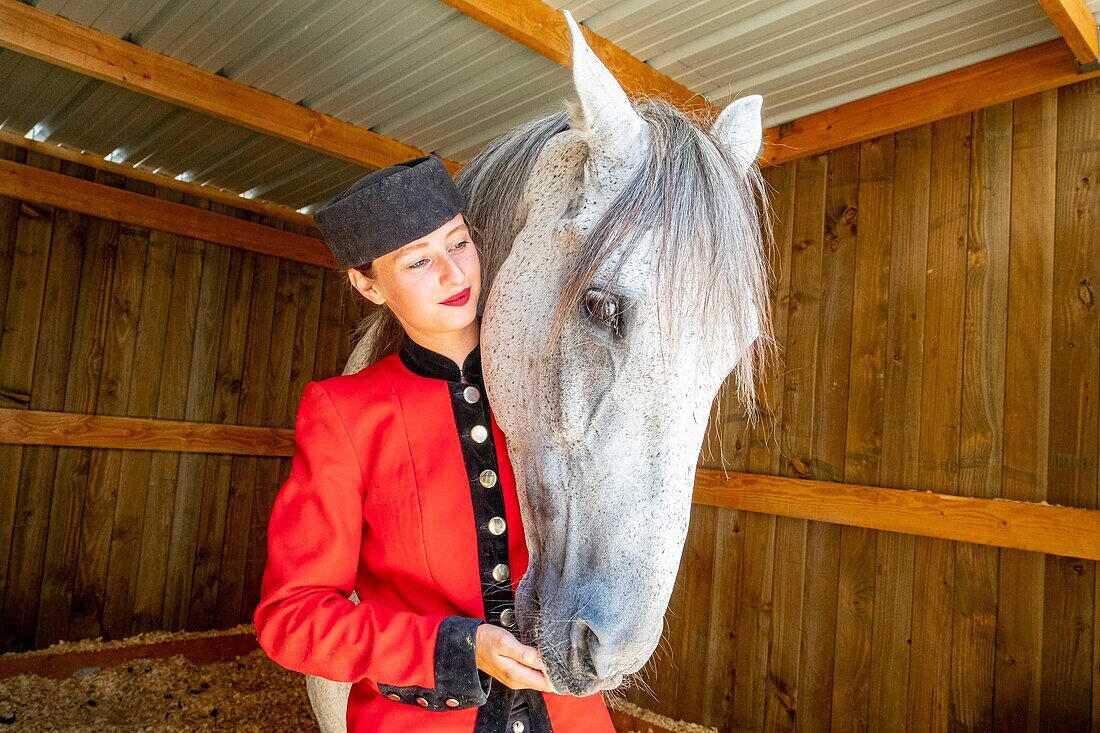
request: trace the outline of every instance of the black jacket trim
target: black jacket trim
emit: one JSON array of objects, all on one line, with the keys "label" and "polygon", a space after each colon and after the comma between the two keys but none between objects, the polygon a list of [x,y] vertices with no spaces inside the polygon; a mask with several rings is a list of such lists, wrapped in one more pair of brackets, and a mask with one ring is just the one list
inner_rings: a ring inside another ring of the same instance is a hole
[{"label": "black jacket trim", "polygon": [[[435,711],[443,711],[483,706],[486,702],[492,689],[492,679],[478,668],[476,662],[476,629],[484,620],[459,616],[447,616],[441,623],[438,630],[434,655],[435,688],[412,686],[399,687],[380,683],[378,687],[383,695],[396,695],[401,698],[398,702],[412,705]],[[422,705],[417,698],[426,700],[427,705]],[[454,701],[448,706],[447,699]]]},{"label": "black jacket trim", "polygon": [[474,347],[466,356],[461,368],[450,358],[423,346],[409,338],[398,352],[399,358],[410,371],[419,376],[461,383],[465,375],[465,382],[482,383],[482,378],[480,344]]}]

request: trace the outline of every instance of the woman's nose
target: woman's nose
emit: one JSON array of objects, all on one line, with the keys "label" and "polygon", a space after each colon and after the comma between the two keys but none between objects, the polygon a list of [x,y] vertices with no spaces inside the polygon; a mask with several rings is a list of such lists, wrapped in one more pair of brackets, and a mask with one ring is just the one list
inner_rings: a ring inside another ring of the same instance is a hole
[{"label": "woman's nose", "polygon": [[442,279],[446,284],[459,284],[465,280],[465,273],[456,259],[452,257],[448,256],[444,258],[445,270]]}]

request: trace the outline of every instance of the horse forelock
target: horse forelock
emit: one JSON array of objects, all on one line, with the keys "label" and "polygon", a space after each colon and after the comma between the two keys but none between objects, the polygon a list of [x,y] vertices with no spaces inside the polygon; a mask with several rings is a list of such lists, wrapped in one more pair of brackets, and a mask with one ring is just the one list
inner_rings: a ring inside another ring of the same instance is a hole
[{"label": "horse forelock", "polygon": [[755,164],[742,173],[732,155],[709,131],[663,100],[649,100],[635,107],[648,126],[650,143],[638,168],[584,237],[571,264],[549,332],[549,342],[561,338],[570,314],[576,311],[601,266],[615,253],[619,255],[605,286],[614,289],[619,270],[639,246],[651,246],[655,270],[654,290],[664,333],[663,343],[673,344],[673,334],[689,325],[700,332],[702,344],[748,343],[754,330],[761,335],[734,367],[738,395],[751,420],[756,418],[756,380],[765,359],[775,353],[771,334],[766,249],[772,245],[766,184]]}]

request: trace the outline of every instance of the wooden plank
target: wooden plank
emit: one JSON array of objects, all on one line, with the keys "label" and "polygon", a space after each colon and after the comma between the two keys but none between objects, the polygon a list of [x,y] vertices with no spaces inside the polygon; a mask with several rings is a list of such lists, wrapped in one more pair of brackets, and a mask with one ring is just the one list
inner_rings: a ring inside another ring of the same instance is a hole
[{"label": "wooden plank", "polygon": [[1096,62],[1100,48],[1095,17],[1083,0],[1039,0],[1040,5],[1048,15],[1080,64],[1085,65]]},{"label": "wooden plank", "polygon": [[[1004,465],[1000,495],[1006,499],[1040,502],[1047,500],[1047,466],[1050,407],[1051,322],[1052,318],[1057,110],[1057,91],[1051,90],[1014,101],[1009,246],[1008,300],[1006,318],[1006,341],[1013,346],[1005,352],[1004,434]],[[999,568],[997,629],[993,724],[995,730],[1017,729],[1040,733],[1039,707],[1040,703],[1045,559],[1038,554],[1002,549]]]},{"label": "wooden plank", "polygon": [[[29,402],[34,376],[35,354],[38,347],[54,212],[52,207],[31,206],[25,202],[20,202],[11,262],[7,268],[10,277],[4,281],[7,296],[0,322],[0,392],[3,396],[3,403],[25,407]],[[20,469],[24,456],[24,448],[17,446],[0,446],[0,465],[14,467],[0,474],[0,549],[0,597],[6,595],[8,574],[11,570],[9,560],[17,519],[16,513],[21,480]],[[32,162],[43,163],[32,156]]]},{"label": "wooden plank", "polygon": [[104,415],[2,408],[0,412],[0,444],[25,445],[41,445],[212,454],[264,456],[287,456],[292,454],[293,431],[285,428],[268,428],[149,418],[135,418]]},{"label": "wooden plank", "polygon": [[[203,506],[200,515],[199,538],[189,613],[189,625],[196,630],[215,628],[220,573],[231,484],[233,460],[230,456],[208,457],[203,492]],[[231,254],[228,288],[226,293],[225,314],[218,354],[218,365],[211,419],[220,423],[236,423],[242,384],[246,334],[256,254],[233,250]]]},{"label": "wooden plank", "polygon": [[[744,552],[743,512],[718,507],[715,511],[713,538],[710,546],[704,549],[713,555],[710,589],[702,594],[709,597],[706,648],[702,687],[705,696],[702,707],[692,712],[691,719],[709,726],[723,726],[732,714],[732,703],[737,680],[736,659],[739,611],[742,600],[742,563]],[[751,427],[736,396],[736,380],[727,376],[712,407],[698,466],[743,471],[749,468]]]},{"label": "wooden plank", "polygon": [[[0,194],[39,204],[59,207],[100,218],[177,234],[333,269],[336,264],[331,252],[321,240],[217,214],[196,206],[190,206],[70,177],[13,162],[0,160]],[[8,0],[0,0],[1,9]]]},{"label": "wooden plank", "polygon": [[687,538],[681,562],[680,581],[685,589],[679,643],[675,648],[677,674],[676,719],[697,720],[705,709],[710,690],[705,687],[709,634],[712,585],[715,559],[714,552],[717,529],[718,508],[699,505],[692,508]]},{"label": "wooden plank", "polygon": [[1100,70],[1079,74],[1075,58],[1060,38],[1051,41],[816,113],[765,131],[766,145],[762,160],[775,164],[826,151],[837,147],[959,115],[1006,101],[1100,76]]},{"label": "wooden plank", "polygon": [[[889,294],[891,211],[894,169],[894,137],[889,135],[862,143],[860,148],[853,287],[852,321],[860,325],[851,332],[847,418],[845,429],[844,480],[867,485],[878,485],[881,460]],[[833,671],[832,724],[837,730],[866,731],[869,701],[876,550],[875,533],[864,528],[841,527],[838,589],[836,653]]]},{"label": "wooden plank", "polygon": [[[443,0],[446,4],[568,69],[572,67],[572,46],[567,22],[562,12],[539,0]],[[702,95],[696,93],[599,35],[581,25],[581,29],[590,47],[626,90],[631,93],[662,98],[688,112],[716,114],[718,110],[714,109]]]},{"label": "wooden plank", "polygon": [[94,650],[69,650],[20,656],[0,657],[0,679],[27,674],[62,680],[71,678],[76,671],[89,668],[106,669],[139,659],[166,659],[178,655],[182,655],[197,666],[225,661],[247,654],[259,647],[253,632],[133,644]]},{"label": "wooden plank", "polygon": [[[32,398],[32,390],[36,377],[36,354],[43,336],[42,318],[47,285],[47,267],[50,257],[55,212],[49,207],[37,207],[22,203],[17,221],[9,280],[2,281],[7,296],[0,329],[0,391],[9,396],[17,396],[17,404],[27,405]],[[9,468],[0,473],[0,599],[11,597],[13,602],[23,593],[20,589],[9,590],[9,585],[25,578],[36,569],[23,566],[24,557],[14,555],[15,551],[29,551],[25,541],[37,535],[38,514],[25,506],[35,501],[27,495],[27,486],[32,480],[31,475],[20,470],[21,464],[28,470],[31,462],[21,446],[0,446],[0,464]],[[26,625],[22,612],[5,602],[0,622],[0,642],[7,646],[26,641]],[[58,335],[51,328],[45,335]]]},{"label": "wooden plank", "polygon": [[[86,448],[59,448],[54,477],[36,636],[36,647],[46,646],[67,637],[74,576],[79,558],[79,537],[83,519],[84,497],[88,487],[91,451]],[[80,288],[65,398],[65,411],[95,413],[97,406],[108,311],[116,250],[113,244],[118,234],[118,223],[91,218],[87,222]],[[122,180],[103,172],[95,174],[98,179],[120,184]]]},{"label": "wooden plank", "polygon": [[[140,552],[152,454],[145,450],[125,450],[121,458],[114,522],[109,551],[106,598],[103,616],[103,629],[106,638],[122,638],[130,633],[140,558]],[[145,272],[142,285],[142,307],[138,315],[135,355],[131,378],[128,414],[133,417],[154,418],[160,394],[160,375],[168,324],[170,302],[163,294],[171,292],[172,273],[176,250],[174,242],[156,232],[150,232],[146,247]],[[124,441],[112,440],[114,447],[123,447]]]},{"label": "wooden plank", "polygon": [[260,199],[245,199],[236,192],[220,189],[210,185],[178,180],[173,176],[106,159],[101,155],[67,147],[60,143],[36,141],[9,130],[0,129],[0,143],[24,149],[46,156],[125,176],[130,179],[152,184],[158,187],[205,198],[230,206],[274,217],[306,227],[307,231],[301,233],[319,239],[320,235],[313,224],[313,218],[289,206]]},{"label": "wooden plank", "polygon": [[[780,467],[779,473],[784,476],[809,475],[815,462],[814,447],[814,403],[817,373],[813,367],[817,360],[819,344],[825,195],[828,157],[817,156],[800,160],[795,164],[793,224],[785,356],[788,371],[785,379],[783,417],[780,426],[780,442],[787,459]],[[783,516],[776,523],[774,564],[780,571],[774,575],[772,630],[764,708],[763,731],[792,731],[798,719],[801,696],[799,678],[807,551],[807,522]]]},{"label": "wooden plank", "polygon": [[[851,341],[855,223],[858,181],[859,146],[849,146],[830,153],[827,159],[821,249],[821,288],[817,330],[817,355],[813,364],[805,367],[814,369],[814,423],[811,470],[816,479],[843,480],[844,442],[847,420],[848,380]],[[818,522],[808,522],[803,612],[801,623],[802,635],[797,688],[798,727],[803,731],[830,730],[832,697],[840,554],[840,526]]]},{"label": "wooden plank", "polygon": [[[909,489],[917,487],[923,365],[925,293],[931,163],[931,126],[925,126],[894,135],[894,193],[891,215],[889,297],[887,318],[882,447],[879,484]],[[875,604],[873,609],[871,665],[867,729],[873,731],[904,731],[911,650],[910,640],[915,544],[914,538],[883,531],[876,538]]]},{"label": "wooden plank", "polygon": [[[9,650],[33,648],[39,608],[39,600],[57,454],[55,447],[34,446],[25,448],[18,500],[15,513],[17,518],[9,558],[8,579],[0,627],[4,630],[2,648]],[[30,409],[59,409],[64,406],[72,337],[77,307],[85,230],[84,217],[58,209],[54,214],[42,311],[49,316],[40,319],[38,343],[29,405]]]},{"label": "wooden plank", "polygon": [[[0,284],[4,285],[0,290],[0,313],[4,312],[9,291],[8,285],[15,252],[15,243],[18,232],[18,221],[23,202],[13,198],[0,195]],[[8,144],[0,142],[0,159],[10,160],[20,163],[26,162],[27,154],[25,150],[15,148]],[[0,389],[0,405],[8,404],[4,393]]]},{"label": "wooden plank", "polygon": [[[417,148],[172,58],[13,0],[1,0],[0,5],[0,46],[109,83],[357,164],[378,168],[426,154]],[[445,161],[454,173],[459,168],[455,162]]]},{"label": "wooden plank", "polygon": [[[1100,274],[1100,199],[1095,181],[1100,164],[1100,152],[1096,145],[1096,129],[1100,129],[1099,82],[1094,80],[1060,90],[1058,103],[1057,158],[1055,211],[1054,288],[1051,369],[1051,404],[1057,407],[1051,415],[1049,438],[1049,501],[1096,510],[1100,436],[1100,386],[1096,377],[1100,370],[1100,325],[1097,320]],[[1041,707],[1041,728],[1086,731],[1091,723],[1093,620],[1095,611],[1095,563],[1070,557],[1046,559]]]},{"label": "wooden plank", "polygon": [[[298,301],[301,265],[283,260],[279,264],[279,274],[276,295],[276,308],[272,318],[270,334],[283,334],[282,338],[273,339],[262,383],[264,394],[263,425],[277,425],[285,419],[293,357],[293,333],[300,305]],[[257,459],[256,483],[253,493],[242,601],[239,617],[243,623],[249,620],[258,600],[263,571],[266,561],[268,520],[275,496],[286,475],[282,460],[272,459]]]},{"label": "wooden plank", "polygon": [[[188,629],[187,612],[189,608],[202,501],[202,495],[207,457],[191,453],[180,456],[176,483],[175,502],[169,548],[162,628],[173,629]],[[207,244],[204,249],[202,277],[200,283],[194,338],[192,344],[185,418],[190,421],[210,420],[216,378],[217,356],[224,310],[225,292],[228,280],[229,252],[225,247]]]},{"label": "wooden plank", "polygon": [[[239,457],[233,461],[227,507],[226,524],[216,611],[217,625],[224,628],[238,623],[242,613],[245,571],[249,544],[252,499],[255,488],[257,458]],[[265,370],[273,334],[272,325],[280,261],[269,257],[257,257],[248,324],[238,421],[242,424],[263,424]]]},{"label": "wooden plank", "polygon": [[[184,420],[202,268],[203,244],[192,239],[151,232],[150,237],[163,236],[176,248],[171,289],[168,295],[170,306],[160,378],[156,415],[159,419]],[[164,592],[180,453],[159,452],[151,455],[138,572],[136,579],[131,631],[138,633],[162,628]],[[171,191],[171,198],[182,199],[179,195]]]},{"label": "wooden plank", "polygon": [[[1011,186],[1011,102],[976,111],[972,116],[970,179],[970,218],[966,268],[965,317],[963,323],[963,366],[959,485],[959,495],[991,498],[999,496],[1001,483],[1005,343]],[[997,611],[997,552],[994,548],[964,543],[955,548],[956,558],[952,628],[952,647],[949,725],[954,729],[992,730],[992,719]]]},{"label": "wooden plank", "polygon": [[[88,490],[85,494],[80,535],[79,557],[74,582],[68,639],[94,638],[102,634],[103,611],[106,604],[107,569],[117,498],[122,451],[118,449],[96,450],[91,455]],[[116,246],[116,265],[113,279],[97,406],[97,414],[124,416],[128,408],[133,364],[137,340],[137,319],[140,312],[148,231],[125,225],[120,228]]]},{"label": "wooden plank", "polygon": [[[926,281],[925,342],[921,402],[920,460],[917,486],[954,495],[958,491],[963,308],[966,270],[970,115],[962,115],[933,123],[928,255]],[[946,728],[949,714],[951,644],[951,607],[954,590],[955,547],[941,539],[920,538],[916,541],[913,598],[912,656],[910,662],[908,725],[917,730]]]},{"label": "wooden plank", "polygon": [[[744,515],[744,551],[742,559],[742,590],[738,612],[735,666],[737,683],[733,690],[733,698],[720,724],[729,728],[743,727],[759,731],[763,724],[766,687],[767,662],[771,644],[772,598],[774,575],[774,554],[777,518],[747,511]],[[775,277],[769,283],[774,337],[779,344],[785,343],[789,310],[790,282],[795,184],[795,166],[791,164],[765,170],[763,174],[773,193],[769,197],[775,246],[768,250],[769,266]],[[786,365],[778,360],[765,368],[759,391],[761,408],[760,422],[750,431],[749,470],[759,474],[775,475],[779,471],[780,457],[777,432],[782,421]]]}]

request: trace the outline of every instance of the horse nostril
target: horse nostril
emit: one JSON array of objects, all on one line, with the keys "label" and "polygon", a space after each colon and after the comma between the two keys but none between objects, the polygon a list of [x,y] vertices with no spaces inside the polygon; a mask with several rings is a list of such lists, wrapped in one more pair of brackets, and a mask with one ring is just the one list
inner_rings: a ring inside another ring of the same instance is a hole
[{"label": "horse nostril", "polygon": [[587,622],[580,620],[575,620],[572,626],[573,657],[576,674],[586,677],[595,676],[596,672],[594,662],[594,655],[595,649],[598,645],[598,639]]}]

